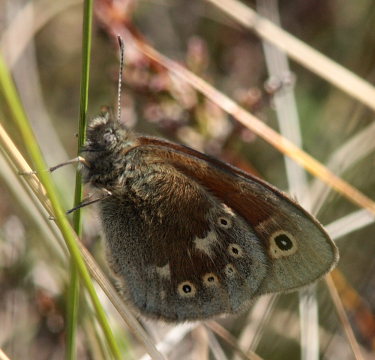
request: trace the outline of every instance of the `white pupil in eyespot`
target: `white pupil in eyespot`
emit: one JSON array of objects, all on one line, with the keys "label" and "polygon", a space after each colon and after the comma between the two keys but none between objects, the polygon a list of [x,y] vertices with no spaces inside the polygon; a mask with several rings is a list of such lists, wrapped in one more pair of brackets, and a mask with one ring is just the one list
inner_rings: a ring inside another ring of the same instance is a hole
[{"label": "white pupil in eyespot", "polygon": [[292,255],[296,253],[298,249],[298,240],[292,234],[284,230],[280,230],[273,233],[270,237],[270,242],[268,251],[270,256],[275,259],[283,257],[287,257]]},{"label": "white pupil in eyespot", "polygon": [[177,289],[178,292],[180,296],[189,298],[195,296],[197,290],[194,284],[193,284],[188,281],[185,282],[181,283],[180,283]]},{"label": "white pupil in eyespot", "polygon": [[290,238],[286,235],[285,234],[281,234],[281,235],[276,236],[275,240],[274,240],[276,244],[280,249],[281,250],[285,251],[289,250],[293,247],[293,243]]}]

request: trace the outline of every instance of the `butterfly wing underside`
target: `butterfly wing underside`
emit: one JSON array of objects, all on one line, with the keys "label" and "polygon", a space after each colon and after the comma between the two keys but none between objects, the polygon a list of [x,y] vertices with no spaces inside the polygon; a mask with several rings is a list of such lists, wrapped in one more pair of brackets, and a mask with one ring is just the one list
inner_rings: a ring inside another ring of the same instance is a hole
[{"label": "butterfly wing underside", "polygon": [[236,313],[245,307],[248,302],[265,293],[292,290],[310,283],[329,271],[337,260],[336,248],[320,225],[299,206],[267,184],[237,169],[189,148],[157,139],[142,137],[137,139],[139,144],[126,154],[129,159],[126,171],[125,196],[119,199],[109,198],[100,203],[111,266],[122,281],[125,295],[135,307],[144,314],[170,321],[178,321],[208,318],[225,313]]},{"label": "butterfly wing underside", "polygon": [[249,224],[264,246],[269,262],[269,266],[266,279],[258,290],[258,295],[267,293],[293,290],[306,285],[316,280],[331,270],[336,264],[338,260],[338,252],[337,248],[319,222],[300,206],[285,195],[267,183],[225,163],[187,147],[157,139],[144,137],[140,139],[143,146],[155,147],[153,151],[186,175],[194,179],[205,187]]},{"label": "butterfly wing underside", "polygon": [[176,169],[162,158],[149,159],[149,149],[140,147],[126,155],[129,159],[124,196],[114,196],[104,200],[100,204],[101,216],[105,233],[110,266],[118,276],[125,298],[143,314],[169,321],[179,321],[209,318],[220,314],[237,312],[253,299],[267,272],[267,260],[259,240],[243,219],[235,216],[232,210],[213,196],[208,190]]}]

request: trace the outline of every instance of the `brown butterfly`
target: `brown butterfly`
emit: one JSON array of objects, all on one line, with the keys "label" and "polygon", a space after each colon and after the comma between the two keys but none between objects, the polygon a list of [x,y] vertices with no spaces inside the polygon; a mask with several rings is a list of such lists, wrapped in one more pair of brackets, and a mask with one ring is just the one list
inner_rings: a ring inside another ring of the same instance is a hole
[{"label": "brown butterfly", "polygon": [[[119,279],[126,300],[142,315],[174,322],[209,318],[223,314],[238,313],[256,298],[263,294],[295,290],[320,278],[334,267],[338,260],[337,248],[317,220],[284,194],[265,182],[214,158],[187,147],[156,138],[139,136],[130,131],[106,112],[95,118],[89,123],[86,142],[80,160],[85,184],[102,192],[99,203],[100,216],[105,234],[110,266]],[[84,206],[94,200],[79,205]]]}]

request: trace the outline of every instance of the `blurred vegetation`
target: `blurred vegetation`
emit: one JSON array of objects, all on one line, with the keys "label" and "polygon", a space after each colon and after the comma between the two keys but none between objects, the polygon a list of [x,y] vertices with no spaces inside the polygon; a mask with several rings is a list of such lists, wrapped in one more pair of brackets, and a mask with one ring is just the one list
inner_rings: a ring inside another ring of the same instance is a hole
[{"label": "blurred vegetation", "polygon": [[[272,127],[277,129],[272,93],[265,86],[268,76],[261,41],[255,34],[239,25],[206,1],[168,0],[113,1],[109,0],[96,0],[92,51],[89,105],[89,116],[95,116],[103,104],[116,108],[117,94],[118,50],[116,40],[103,23],[104,9],[111,9],[112,15],[120,17],[133,34],[208,81]],[[32,209],[18,198],[20,191],[2,161],[0,183],[0,346],[11,359],[64,359],[65,335],[66,293],[68,277],[67,264],[58,247],[35,220]],[[19,23],[16,34],[31,36],[26,48],[10,67],[25,108],[47,161],[51,166],[76,156],[80,93],[82,1],[61,2],[59,9],[52,13],[58,3],[41,0],[3,0],[0,4],[0,30],[3,35],[27,6],[34,5],[34,12]],[[265,179],[283,190],[288,189],[282,154],[241,125],[191,87],[171,78],[168,72],[127,47],[122,104],[122,121],[138,132],[162,137],[186,144],[227,161]],[[279,1],[282,27],[289,32],[371,83],[375,83],[375,8],[371,0],[349,1]],[[324,164],[342,146],[374,121],[374,112],[291,60],[304,149]],[[370,359],[375,354],[375,257],[375,225],[371,224],[339,239],[341,279],[334,277],[364,358]],[[298,297],[295,293],[278,297],[274,310],[263,327],[257,353],[265,359],[296,359],[300,358],[298,308]],[[322,359],[353,359],[352,354],[324,282],[318,284],[318,294],[321,325],[321,342],[320,355]],[[93,319],[92,310],[83,296],[79,314],[78,359],[108,358]],[[374,152],[372,151],[344,172],[343,178],[370,197],[375,198]],[[94,206],[84,210],[83,242],[111,277],[105,263],[99,223]],[[322,224],[328,224],[358,209],[337,193],[331,192],[318,216]],[[74,190],[74,173],[71,167],[53,174],[65,206],[72,207]],[[11,120],[10,112],[0,95],[0,117],[5,128],[27,159],[27,144],[23,144]],[[170,358],[195,358],[195,329]],[[238,339],[249,319],[245,314],[238,318],[219,321]],[[120,340],[127,330],[109,307],[108,312],[117,335]],[[18,44],[17,35],[9,44],[2,43],[3,56],[7,57]],[[146,323],[146,327],[155,334],[167,331],[170,327]],[[136,341],[131,340],[131,351],[135,359],[142,351]],[[234,351],[222,342],[229,357]],[[255,1],[244,1],[249,7],[256,8]],[[44,19],[40,28],[34,28]]]}]

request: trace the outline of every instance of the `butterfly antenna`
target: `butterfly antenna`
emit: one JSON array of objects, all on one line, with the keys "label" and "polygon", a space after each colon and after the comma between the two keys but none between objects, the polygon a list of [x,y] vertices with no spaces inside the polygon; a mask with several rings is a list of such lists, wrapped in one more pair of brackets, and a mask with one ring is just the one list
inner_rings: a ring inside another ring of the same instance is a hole
[{"label": "butterfly antenna", "polygon": [[124,43],[122,38],[119,34],[117,37],[119,45],[120,55],[120,64],[118,82],[118,89],[117,108],[117,118],[118,122],[120,122],[121,114],[121,93],[122,83],[122,79],[124,64]]}]

